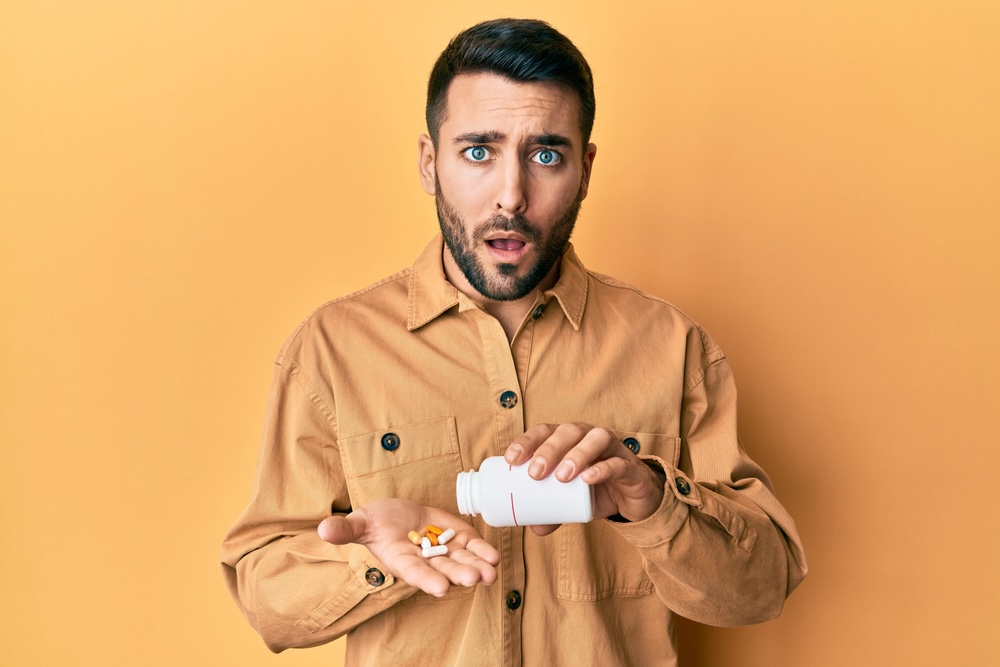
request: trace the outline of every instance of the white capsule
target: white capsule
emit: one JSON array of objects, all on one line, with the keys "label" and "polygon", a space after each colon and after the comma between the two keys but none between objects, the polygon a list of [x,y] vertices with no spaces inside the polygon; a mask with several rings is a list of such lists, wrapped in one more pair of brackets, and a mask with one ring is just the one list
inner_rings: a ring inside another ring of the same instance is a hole
[{"label": "white capsule", "polygon": [[438,544],[441,545],[445,544],[451,540],[456,534],[455,529],[449,528],[442,533],[438,538]]},{"label": "white capsule", "polygon": [[422,549],[422,554],[424,558],[429,558],[437,556],[442,556],[448,554],[448,547],[445,545],[439,545],[430,547]]},{"label": "white capsule", "polygon": [[428,537],[426,537],[426,536],[422,538],[421,543],[421,547],[424,549],[428,549],[432,547],[433,546],[430,541]]}]

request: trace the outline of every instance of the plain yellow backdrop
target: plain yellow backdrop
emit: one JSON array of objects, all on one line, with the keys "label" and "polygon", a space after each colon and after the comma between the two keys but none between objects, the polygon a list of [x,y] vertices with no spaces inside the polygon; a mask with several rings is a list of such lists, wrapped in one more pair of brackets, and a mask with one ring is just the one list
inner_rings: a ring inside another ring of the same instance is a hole
[{"label": "plain yellow backdrop", "polygon": [[581,46],[597,77],[599,155],[574,242],[588,265],[670,299],[707,327],[728,353],[740,385],[743,440],[799,523],[813,571],[777,621],[745,629],[682,628],[681,654],[688,666],[1000,665],[998,436],[1000,288],[1000,4],[993,1],[527,2],[346,3],[197,0],[0,0],[0,663],[7,665],[336,665],[343,643],[271,656],[225,594],[217,561],[220,538],[248,500],[273,356],[286,336],[314,307],[408,265],[436,228],[432,202],[419,188],[415,165],[426,75],[451,35],[485,17],[529,15],[549,20]]}]

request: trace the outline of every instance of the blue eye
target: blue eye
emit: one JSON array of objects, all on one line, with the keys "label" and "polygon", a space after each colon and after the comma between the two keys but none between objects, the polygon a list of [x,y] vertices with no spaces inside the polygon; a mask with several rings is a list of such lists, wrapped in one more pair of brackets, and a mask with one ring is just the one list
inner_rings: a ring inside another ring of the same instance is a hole
[{"label": "blue eye", "polygon": [[538,163],[544,165],[549,166],[557,164],[561,161],[561,155],[554,151],[547,149],[542,149],[533,156],[533,160]]},{"label": "blue eye", "polygon": [[464,153],[467,158],[475,162],[481,162],[488,158],[488,152],[486,148],[482,146],[473,146],[464,150]]}]

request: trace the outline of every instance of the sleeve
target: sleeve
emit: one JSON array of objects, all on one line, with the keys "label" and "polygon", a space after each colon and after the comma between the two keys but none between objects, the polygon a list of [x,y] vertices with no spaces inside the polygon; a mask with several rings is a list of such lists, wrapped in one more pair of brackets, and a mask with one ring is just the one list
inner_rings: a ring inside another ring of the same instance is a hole
[{"label": "sleeve", "polygon": [[723,354],[702,330],[696,328],[689,343],[688,369],[681,412],[681,453],[677,468],[655,457],[646,457],[647,462],[662,468],[666,476],[664,499],[656,513],[641,522],[613,524],[620,534],[639,550],[649,577],[663,603],[680,615],[702,623],[719,626],[745,625],[777,618],[787,597],[806,575],[807,567],[801,542],[792,518],[779,502],[764,471],[747,456],[738,439],[736,427],[736,390],[730,368]]},{"label": "sleeve", "polygon": [[271,650],[278,653],[286,648],[312,646],[329,642],[416,591],[394,578],[366,548],[356,544],[336,546],[319,539],[316,526],[333,512],[349,512],[351,507],[337,445],[334,412],[329,400],[307,382],[295,364],[279,356],[269,399],[262,445],[250,504],[226,536],[222,548],[222,567],[228,590],[245,616]]}]

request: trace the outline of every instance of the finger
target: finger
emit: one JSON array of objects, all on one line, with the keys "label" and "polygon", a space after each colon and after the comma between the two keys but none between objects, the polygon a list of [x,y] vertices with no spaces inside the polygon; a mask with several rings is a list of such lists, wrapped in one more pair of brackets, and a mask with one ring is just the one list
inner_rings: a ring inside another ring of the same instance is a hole
[{"label": "finger", "polygon": [[[592,428],[588,425],[569,423],[565,423],[557,426],[546,439],[536,447],[528,465],[528,474],[535,479],[542,479],[549,475],[563,459],[565,455],[587,437]],[[574,476],[576,470],[569,470],[565,472],[570,476],[563,480],[570,479]]]},{"label": "finger", "polygon": [[590,485],[595,485],[607,482],[611,482],[630,475],[630,466],[626,459],[619,457],[612,457],[600,461],[596,461],[586,468],[581,475],[585,482]]},{"label": "finger", "polygon": [[595,488],[595,515],[606,516],[617,513],[631,521],[637,521],[647,518],[661,505],[665,491],[662,478],[641,460],[625,457],[607,459],[596,463],[583,472],[581,476],[584,481]]},{"label": "finger", "polygon": [[[617,440],[611,432],[602,428],[590,428],[585,432],[574,442],[570,441],[571,446],[562,450],[553,449],[553,454],[560,456],[554,463],[555,477],[561,481],[566,482],[570,481],[594,462],[610,456],[621,456],[620,448],[614,446]],[[538,455],[542,454],[541,447]]]},{"label": "finger", "polygon": [[530,527],[531,531],[535,534],[539,536],[546,536],[556,531],[562,524],[554,524],[552,525],[534,525]]},{"label": "finger", "polygon": [[359,541],[363,535],[364,529],[364,523],[352,514],[347,516],[339,515],[329,517],[321,522],[318,527],[319,536],[325,541],[334,544],[346,544]]},{"label": "finger", "polygon": [[512,465],[519,465],[528,461],[537,449],[556,429],[556,425],[543,423],[535,425],[513,440],[504,453],[505,460]]},{"label": "finger", "polygon": [[[428,561],[429,566],[447,578],[451,583],[467,587],[473,586],[483,581],[484,574],[489,576],[489,571],[494,569],[481,561],[475,560],[466,563],[461,561],[462,555],[460,550],[442,557],[431,557]],[[473,563],[482,563],[484,570]]]},{"label": "finger", "polygon": [[[476,579],[471,583],[476,583],[481,582],[487,584],[491,584],[495,582],[497,577],[497,572],[495,567],[489,563],[483,560],[468,550],[462,549],[449,553],[449,556],[456,562],[472,568],[476,571]],[[473,585],[467,584],[463,583],[463,585]]]},{"label": "finger", "polygon": [[451,583],[449,579],[433,567],[429,561],[414,553],[399,556],[395,562],[395,568],[398,573],[398,577],[408,584],[436,597],[440,597],[447,593],[450,588]]},{"label": "finger", "polygon": [[583,480],[591,486],[603,483],[609,483],[613,485],[623,493],[631,497],[639,497],[647,495],[649,488],[662,486],[648,467],[641,460],[627,458],[623,456],[610,458],[596,462],[586,469],[582,474]]},{"label": "finger", "polygon": [[470,540],[467,544],[465,548],[479,558],[489,564],[494,566],[500,563],[500,554],[491,544],[484,539],[480,538]]}]

